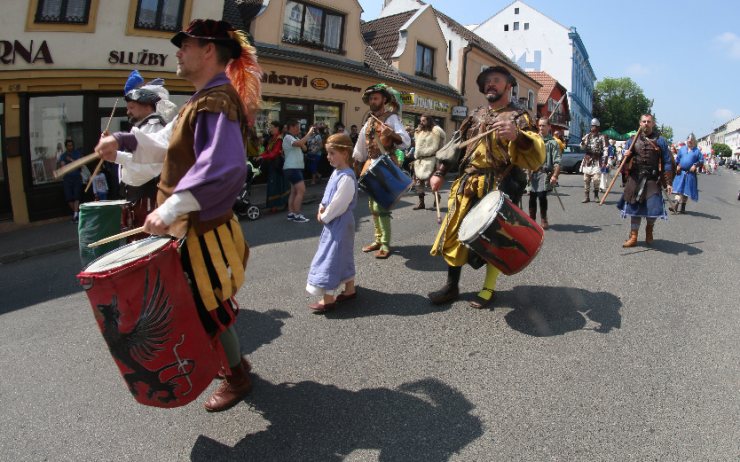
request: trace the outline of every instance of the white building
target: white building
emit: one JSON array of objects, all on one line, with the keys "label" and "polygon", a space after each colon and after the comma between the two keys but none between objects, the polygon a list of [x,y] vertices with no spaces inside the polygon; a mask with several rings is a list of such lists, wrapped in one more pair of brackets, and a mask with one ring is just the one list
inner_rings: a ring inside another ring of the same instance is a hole
[{"label": "white building", "polygon": [[570,90],[568,94],[571,119],[569,133],[569,143],[579,143],[582,136],[588,131],[592,114],[592,96],[596,76],[589,62],[588,53],[575,27],[568,28],[521,1],[516,0],[473,29],[476,34],[491,42],[505,53],[518,65],[528,71],[545,71]]}]

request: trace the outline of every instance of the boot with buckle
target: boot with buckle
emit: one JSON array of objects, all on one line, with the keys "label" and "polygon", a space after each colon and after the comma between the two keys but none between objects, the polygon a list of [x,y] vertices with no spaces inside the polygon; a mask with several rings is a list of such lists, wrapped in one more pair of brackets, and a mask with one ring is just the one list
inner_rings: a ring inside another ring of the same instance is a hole
[{"label": "boot with buckle", "polygon": [[239,403],[252,389],[252,383],[249,375],[249,371],[245,368],[244,363],[240,362],[236,367],[231,368],[231,375],[227,375],[224,380],[220,383],[215,391],[204,404],[205,409],[210,412],[218,412],[226,410]]}]

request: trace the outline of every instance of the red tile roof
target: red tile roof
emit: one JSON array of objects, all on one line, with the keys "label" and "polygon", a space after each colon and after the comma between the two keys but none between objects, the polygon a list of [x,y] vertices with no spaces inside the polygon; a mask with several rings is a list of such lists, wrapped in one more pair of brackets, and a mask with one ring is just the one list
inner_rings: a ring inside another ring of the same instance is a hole
[{"label": "red tile roof", "polygon": [[546,104],[556,86],[559,85],[558,81],[546,72],[542,71],[527,71],[527,74],[542,85],[537,94],[537,104],[539,105]]}]

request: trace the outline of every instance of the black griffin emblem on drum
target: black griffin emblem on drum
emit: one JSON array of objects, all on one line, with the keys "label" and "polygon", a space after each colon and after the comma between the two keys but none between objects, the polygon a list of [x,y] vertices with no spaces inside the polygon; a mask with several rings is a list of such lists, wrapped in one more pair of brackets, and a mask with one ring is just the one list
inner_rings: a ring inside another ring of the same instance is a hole
[{"label": "black griffin emblem on drum", "polygon": [[[166,403],[176,399],[174,391],[178,385],[174,380],[182,376],[191,384],[189,376],[194,368],[194,361],[186,359],[181,361],[176,349],[184,341],[184,337],[171,349],[178,360],[153,371],[147,368],[142,363],[155,359],[169,340],[172,306],[169,301],[169,297],[162,287],[158,270],[152,293],[148,293],[149,278],[147,270],[144,288],[143,307],[135,326],[130,332],[121,332],[119,328],[120,312],[118,308],[117,297],[113,296],[110,305],[96,305],[103,317],[102,334],[113,357],[132,371],[123,375],[132,394],[138,396],[137,383],[141,383],[148,387],[147,397],[151,399],[156,394],[159,401]],[[160,377],[163,372],[171,368],[176,368],[177,372],[163,382]]]}]

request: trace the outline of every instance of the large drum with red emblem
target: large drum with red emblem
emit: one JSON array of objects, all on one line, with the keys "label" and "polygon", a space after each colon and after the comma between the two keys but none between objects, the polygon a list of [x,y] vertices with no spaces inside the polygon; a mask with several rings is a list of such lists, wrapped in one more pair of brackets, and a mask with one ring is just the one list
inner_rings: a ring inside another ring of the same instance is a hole
[{"label": "large drum with red emblem", "polygon": [[195,304],[181,264],[177,241],[163,237],[151,237],[124,246],[106,254],[94,261],[77,276],[87,294],[97,323],[113,357],[134,398],[142,404],[159,407],[177,407],[191,402],[208,386],[221,367],[221,360],[224,356],[220,342],[210,338],[199,319]]},{"label": "large drum with red emblem", "polygon": [[544,232],[540,226],[520,209],[511,202],[507,196],[499,191],[492,191],[481,199],[469,212],[464,219],[458,232],[458,237],[461,242],[485,260],[507,275],[514,274],[524,269],[536,256],[544,240]]}]

